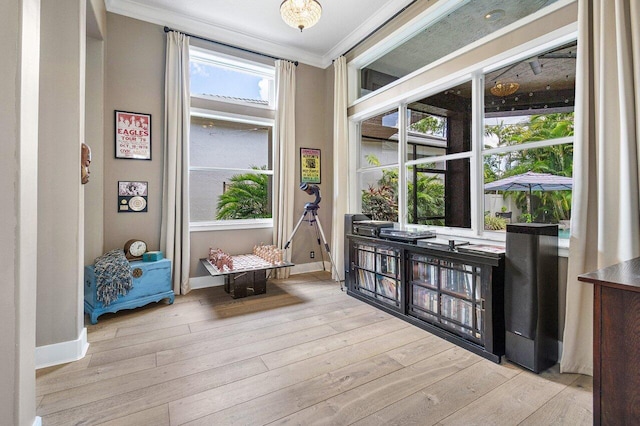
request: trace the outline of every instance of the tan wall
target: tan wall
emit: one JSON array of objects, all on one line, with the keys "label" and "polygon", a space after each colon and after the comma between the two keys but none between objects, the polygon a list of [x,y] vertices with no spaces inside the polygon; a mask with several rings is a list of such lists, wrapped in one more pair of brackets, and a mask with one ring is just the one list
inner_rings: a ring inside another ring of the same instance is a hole
[{"label": "tan wall", "polygon": [[0,279],[4,295],[0,300],[0,339],[2,346],[0,353],[0,423],[11,425],[32,425],[35,418],[35,389],[34,362],[36,317],[35,309],[36,289],[37,230],[38,90],[39,66],[40,0],[0,2],[0,16],[4,17],[0,30],[0,71],[4,77],[0,81],[0,128],[2,132],[2,141],[0,145],[0,193],[3,197],[3,206],[0,212]]},{"label": "tan wall", "polygon": [[82,273],[84,258],[83,242],[84,238],[84,195],[80,179],[80,149],[84,134],[85,71],[86,3],[75,0],[62,0],[55,2],[42,2],[41,62],[39,134],[38,199],[38,231],[37,346],[76,340],[84,327]]},{"label": "tan wall", "polygon": [[[318,212],[318,216],[326,238],[327,243],[331,243],[332,185],[333,180],[332,153],[332,106],[327,110],[327,103],[332,103],[332,88],[327,88],[325,70],[301,64],[296,69],[296,157],[295,180],[296,184],[293,210],[294,222],[298,221],[303,214],[305,202],[313,201],[314,197],[308,195],[297,187],[300,182],[300,167],[299,156],[300,148],[317,148],[321,150],[321,182],[320,187],[322,199]],[[292,242],[291,261],[296,264],[311,263],[321,259],[320,250],[314,228],[305,222],[301,225]],[[315,251],[316,258],[312,260],[309,256],[309,251]]]},{"label": "tan wall", "polygon": [[[114,14],[109,13],[107,19],[108,35],[106,43],[106,67],[104,129],[104,250],[122,247],[129,238],[143,238],[152,249],[159,249],[161,216],[164,65],[165,34],[162,27]],[[332,106],[332,89],[326,90],[327,78],[324,70],[301,64],[296,70],[296,159],[300,147],[321,148],[322,200],[319,216],[329,243],[331,238],[332,132]],[[152,113],[152,161],[114,159],[113,151],[113,109]],[[271,229],[192,232],[190,276],[205,275],[198,267],[198,258],[206,257],[209,247],[219,247],[232,254],[250,253],[254,245],[261,243],[272,244]],[[116,185],[118,180],[141,180],[149,182],[148,213],[117,213]],[[310,250],[316,251],[316,260],[320,259],[319,247],[315,238],[303,238],[310,235],[308,227],[301,227],[292,244],[294,263],[308,263]],[[299,161],[296,161],[295,205],[291,207],[297,220],[302,213],[304,204],[311,200],[307,194],[299,190]],[[206,42],[194,40],[194,44],[245,57],[257,57],[232,50],[219,48]],[[220,107],[234,113],[247,113],[240,107],[231,107],[218,103],[212,107]],[[207,103],[194,99],[193,107],[206,107]],[[265,117],[272,117],[272,113],[265,111]],[[259,59],[267,64],[269,60]]]},{"label": "tan wall", "polygon": [[[140,238],[146,241],[150,250],[159,250],[162,191],[164,83],[164,63],[165,39],[162,27],[118,15],[107,13],[108,34],[105,44],[106,49],[104,121],[104,148],[102,153],[104,160],[104,252],[123,247],[126,241],[132,238]],[[114,110],[152,114],[151,127],[152,148],[151,160],[115,159],[114,126]],[[118,181],[148,181],[148,213],[117,213],[117,187]]]},{"label": "tan wall", "polygon": [[84,204],[85,224],[84,232],[85,236],[84,245],[84,265],[92,264],[95,258],[103,254],[104,238],[104,188],[103,184],[104,180],[104,42],[87,36],[85,122],[85,135],[84,142],[92,149],[92,161],[90,167],[90,181],[83,186],[85,200]]}]

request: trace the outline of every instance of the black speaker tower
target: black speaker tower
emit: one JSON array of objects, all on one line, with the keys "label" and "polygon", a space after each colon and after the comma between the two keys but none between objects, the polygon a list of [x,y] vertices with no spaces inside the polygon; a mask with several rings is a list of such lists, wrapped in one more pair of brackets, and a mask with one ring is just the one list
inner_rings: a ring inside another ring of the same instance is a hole
[{"label": "black speaker tower", "polygon": [[505,291],[506,358],[511,361],[537,373],[546,370],[558,362],[558,225],[530,223],[528,224],[508,224],[506,238]]}]

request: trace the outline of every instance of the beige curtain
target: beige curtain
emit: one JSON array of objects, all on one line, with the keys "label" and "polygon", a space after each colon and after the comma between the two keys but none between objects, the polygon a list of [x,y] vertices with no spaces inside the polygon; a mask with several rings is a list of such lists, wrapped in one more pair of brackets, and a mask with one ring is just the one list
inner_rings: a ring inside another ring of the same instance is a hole
[{"label": "beige curtain", "polygon": [[[274,133],[274,151],[276,162],[274,169],[273,196],[275,207],[273,213],[273,242],[278,247],[283,248],[293,230],[293,214],[295,179],[295,74],[296,67],[294,63],[282,60],[276,62],[276,89],[277,97],[276,102],[277,106]],[[290,272],[288,268],[276,269],[276,277],[280,279],[287,278]],[[290,253],[286,253],[285,258],[290,259]]]},{"label": "beige curtain", "polygon": [[591,285],[577,281],[577,275],[640,256],[639,154],[638,145],[640,135],[640,0],[580,0],[576,92],[576,113],[574,155],[574,181],[565,322],[561,371],[593,375],[593,289]]},{"label": "beige curtain", "polygon": [[167,32],[165,87],[164,166],[161,236],[161,247],[166,257],[172,261],[173,277],[173,289],[176,294],[185,294],[190,290],[189,281],[190,253],[188,186],[188,149],[190,118],[189,59],[189,37],[177,32]]},{"label": "beige curtain", "polygon": [[345,269],[344,260],[344,217],[347,212],[348,204],[348,126],[347,105],[348,101],[347,86],[347,66],[345,57],[341,56],[334,61],[334,113],[333,156],[334,160],[333,169],[333,203],[332,226],[332,245],[333,258],[337,271],[332,271],[332,278],[339,281],[344,280]]}]

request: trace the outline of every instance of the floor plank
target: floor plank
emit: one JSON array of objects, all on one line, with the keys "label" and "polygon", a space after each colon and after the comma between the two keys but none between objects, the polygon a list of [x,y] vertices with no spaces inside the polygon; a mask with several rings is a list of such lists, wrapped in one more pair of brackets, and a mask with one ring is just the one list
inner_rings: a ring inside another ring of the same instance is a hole
[{"label": "floor plank", "polygon": [[550,400],[522,422],[521,425],[525,426],[548,425],[587,425],[592,423],[593,395],[592,377],[586,376],[578,376],[574,382],[562,391],[554,398]]},{"label": "floor plank", "polygon": [[355,423],[359,426],[372,425],[406,425],[410,424],[431,425],[454,413],[518,374],[519,370],[506,366],[498,365],[486,360],[482,360],[442,380],[427,386],[419,391],[385,407],[377,412]]},{"label": "floor plank", "polygon": [[560,373],[557,366],[537,375],[507,361],[498,365],[348,295],[325,272],[296,275],[284,280],[270,280],[266,294],[234,300],[220,287],[195,290],[184,296],[177,296],[174,304],[159,303],[100,317],[96,325],[87,324],[90,352],[80,361],[36,370],[37,412],[44,426],[85,424],[128,425],[330,424],[335,425],[477,424],[514,425],[590,425],[592,421],[592,377]]}]

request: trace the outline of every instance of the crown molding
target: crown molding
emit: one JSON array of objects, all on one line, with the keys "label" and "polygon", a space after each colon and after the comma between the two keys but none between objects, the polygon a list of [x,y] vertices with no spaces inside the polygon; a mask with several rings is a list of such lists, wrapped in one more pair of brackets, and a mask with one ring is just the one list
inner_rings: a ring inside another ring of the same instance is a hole
[{"label": "crown molding", "polygon": [[172,12],[159,8],[141,4],[133,0],[106,0],[105,4],[108,12],[126,16],[136,19],[186,32],[216,41],[282,58],[300,62],[324,69],[331,65],[333,60],[354,46],[403,8],[412,2],[412,0],[393,0],[388,2],[325,54],[321,56],[302,49],[288,46],[215,24],[183,14]]},{"label": "crown molding", "polygon": [[267,54],[273,56],[293,61],[297,61],[320,68],[327,68],[321,56],[313,54],[301,49],[289,47],[227,28],[209,23],[186,15],[168,11],[158,8],[140,4],[130,0],[106,0],[107,11],[132,18],[182,31],[231,45]]}]

